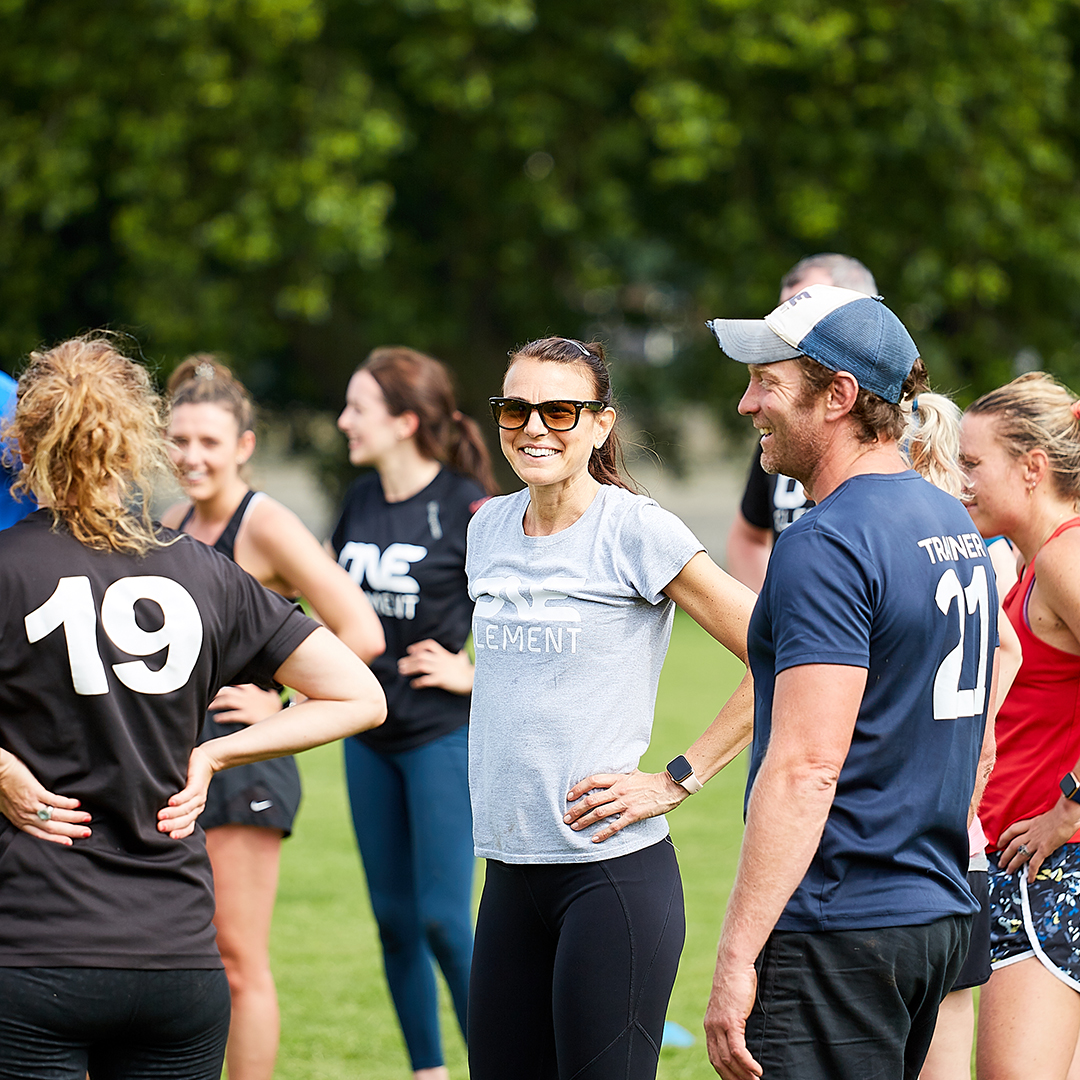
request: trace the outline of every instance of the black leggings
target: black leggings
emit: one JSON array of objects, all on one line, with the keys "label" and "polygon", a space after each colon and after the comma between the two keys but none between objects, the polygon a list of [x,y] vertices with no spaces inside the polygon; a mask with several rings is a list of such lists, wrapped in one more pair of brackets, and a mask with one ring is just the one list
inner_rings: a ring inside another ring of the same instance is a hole
[{"label": "black leggings", "polygon": [[489,860],[476,930],[469,1001],[469,1059],[471,1080],[503,1080],[509,1075],[528,1080],[654,1080],[666,1011],[684,939],[685,925],[682,889],[673,845],[667,840],[622,857],[590,863],[512,865]]},{"label": "black leggings", "polygon": [[139,970],[96,968],[0,968],[0,1080],[84,1080],[88,1072],[91,1080],[213,1080],[220,1078],[230,1019],[230,994],[224,970]]}]

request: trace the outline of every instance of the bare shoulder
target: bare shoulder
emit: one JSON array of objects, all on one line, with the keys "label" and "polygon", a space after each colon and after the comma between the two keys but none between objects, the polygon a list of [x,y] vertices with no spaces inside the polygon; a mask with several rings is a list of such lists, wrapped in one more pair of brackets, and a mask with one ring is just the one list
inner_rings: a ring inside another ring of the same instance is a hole
[{"label": "bare shoulder", "polygon": [[1036,583],[1036,593],[1055,614],[1069,625],[1080,639],[1080,528],[1071,528],[1049,542],[1039,551],[1035,561]]},{"label": "bare shoulder", "polygon": [[1080,568],[1080,527],[1075,527],[1066,530],[1045,544],[1035,558],[1037,576],[1041,578],[1049,574],[1055,577],[1062,574],[1069,574],[1075,578],[1080,578],[1077,572]]},{"label": "bare shoulder", "polygon": [[191,506],[190,502],[184,501],[174,504],[161,514],[160,521],[164,527],[172,529],[178,529],[185,515]]},{"label": "bare shoulder", "polygon": [[264,496],[252,507],[244,524],[246,539],[261,550],[274,550],[298,543],[310,543],[318,546],[316,539],[307,527],[291,509],[269,496]]}]

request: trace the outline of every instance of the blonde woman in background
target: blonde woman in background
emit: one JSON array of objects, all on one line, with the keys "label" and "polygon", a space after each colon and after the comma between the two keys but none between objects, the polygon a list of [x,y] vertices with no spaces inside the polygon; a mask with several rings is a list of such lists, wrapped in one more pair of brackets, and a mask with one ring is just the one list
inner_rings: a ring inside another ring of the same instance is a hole
[{"label": "blonde woman in background", "polygon": [[1024,572],[1004,600],[1005,610],[1023,645],[1023,663],[997,717],[997,760],[979,812],[989,841],[992,975],[980,998],[977,1067],[981,1080],[1039,1077],[1048,1080],[1066,1077],[1080,1029],[1080,836],[1080,798],[1076,778],[1080,762],[1080,521],[1080,401],[1064,386],[1045,373],[1029,373],[978,399],[964,414],[961,442],[971,516],[983,535],[1006,535],[1019,551]]},{"label": "blonde woman in background", "polygon": [[[382,628],[368,601],[291,510],[262,493],[252,491],[240,472],[255,450],[254,409],[245,388],[211,355],[197,355],[183,362],[169,379],[171,454],[189,501],[172,506],[162,517],[163,524],[189,534],[233,560],[265,586],[291,599],[303,595],[320,620],[367,663],[384,650]],[[202,823],[214,872],[217,907],[214,921],[232,995],[232,1024],[227,1055],[230,1080],[269,1080],[273,1073],[279,1039],[280,1020],[269,955],[269,937],[276,894],[282,839],[290,834],[300,799],[300,782],[295,760],[285,758],[236,770],[211,784]],[[244,684],[223,687],[211,703],[201,738],[207,740],[272,716],[285,707],[278,692]]]}]

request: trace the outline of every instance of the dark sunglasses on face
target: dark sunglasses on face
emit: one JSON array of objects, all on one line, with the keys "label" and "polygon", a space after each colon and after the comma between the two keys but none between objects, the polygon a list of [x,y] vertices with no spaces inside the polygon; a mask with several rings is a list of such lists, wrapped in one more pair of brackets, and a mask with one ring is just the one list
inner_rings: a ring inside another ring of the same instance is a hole
[{"label": "dark sunglasses on face", "polygon": [[538,412],[542,423],[549,431],[569,431],[577,426],[583,408],[597,413],[607,407],[603,402],[596,400],[555,400],[533,403],[514,398],[490,397],[489,402],[496,425],[505,430],[517,430],[525,427],[534,409]]}]

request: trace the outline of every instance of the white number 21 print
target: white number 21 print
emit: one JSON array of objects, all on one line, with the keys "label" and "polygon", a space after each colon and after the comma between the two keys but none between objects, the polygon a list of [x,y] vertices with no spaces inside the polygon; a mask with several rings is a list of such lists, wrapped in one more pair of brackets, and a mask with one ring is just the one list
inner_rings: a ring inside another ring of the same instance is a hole
[{"label": "white number 21 print", "polygon": [[[982,714],[986,700],[986,683],[989,664],[989,643],[990,619],[988,583],[985,566],[977,565],[973,569],[970,585],[965,588],[961,584],[955,569],[950,567],[939,578],[935,598],[938,609],[948,617],[954,605],[959,619],[959,640],[955,648],[944,657],[936,673],[933,690],[933,712],[935,720],[952,720]],[[960,688],[966,633],[971,626],[972,618],[978,619],[979,648],[976,684],[971,688]]]},{"label": "white number 21 print", "polygon": [[[201,651],[203,627],[198,607],[188,591],[173,579],[157,576],[135,576],[117,580],[105,591],[101,607],[101,624],[107,636],[121,651],[134,656],[149,656],[167,648],[165,665],[153,671],[142,659],[111,666],[118,679],[131,690],[146,694],[167,694],[186,684]],[[97,646],[97,611],[88,577],[62,577],[48,600],[24,618],[27,635],[32,644],[63,626],[75,693],[86,696],[108,694],[108,677]],[[135,603],[141,599],[151,600],[161,608],[164,624],[155,631],[142,630],[135,619]]]}]

